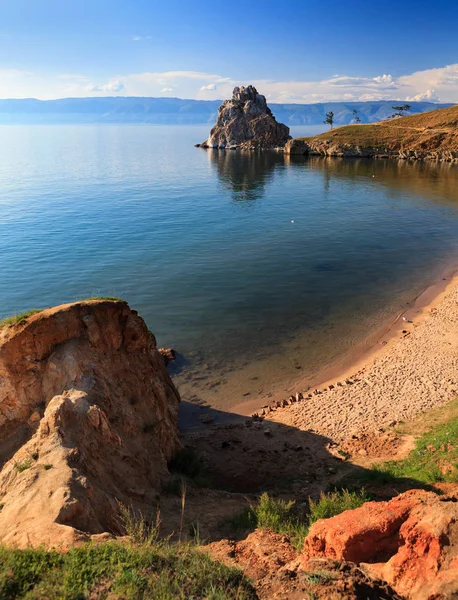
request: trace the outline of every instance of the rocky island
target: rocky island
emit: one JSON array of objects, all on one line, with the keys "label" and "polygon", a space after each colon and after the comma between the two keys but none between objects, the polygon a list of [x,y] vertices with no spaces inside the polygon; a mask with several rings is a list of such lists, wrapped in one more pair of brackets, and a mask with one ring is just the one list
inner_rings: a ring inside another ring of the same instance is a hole
[{"label": "rocky island", "polygon": [[251,86],[234,87],[232,99],[225,100],[219,108],[216,124],[211,130],[210,135],[203,143],[196,145],[205,148],[232,149],[240,148],[249,150],[258,149],[270,149],[283,147],[290,138],[289,129],[286,125],[277,122],[272,112],[267,105],[265,96],[258,93],[255,87]]}]

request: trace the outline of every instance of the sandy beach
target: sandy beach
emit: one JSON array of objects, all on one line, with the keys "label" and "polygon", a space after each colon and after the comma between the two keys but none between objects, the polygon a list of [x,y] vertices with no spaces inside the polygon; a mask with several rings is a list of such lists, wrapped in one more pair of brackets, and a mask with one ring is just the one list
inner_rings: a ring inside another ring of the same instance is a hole
[{"label": "sandy beach", "polygon": [[458,396],[458,277],[456,273],[452,276],[444,277],[418,297],[413,307],[398,317],[374,347],[349,368],[341,372],[329,373],[329,378],[316,388],[304,392],[305,398],[297,403],[268,412],[267,419],[303,430],[307,430],[327,436],[335,440],[342,440],[358,432],[376,431],[380,428],[411,419]]}]

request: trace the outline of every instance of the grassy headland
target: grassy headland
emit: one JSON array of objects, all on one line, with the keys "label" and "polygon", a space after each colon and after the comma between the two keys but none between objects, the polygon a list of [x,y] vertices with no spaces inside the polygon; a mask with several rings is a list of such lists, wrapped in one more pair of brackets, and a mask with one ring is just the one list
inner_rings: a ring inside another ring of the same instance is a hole
[{"label": "grassy headland", "polygon": [[458,152],[458,105],[452,107],[415,115],[403,117],[366,125],[352,125],[340,127],[314,137],[297,139],[305,142],[318,151],[324,146],[330,146],[372,148],[381,154],[403,151],[424,152]]}]

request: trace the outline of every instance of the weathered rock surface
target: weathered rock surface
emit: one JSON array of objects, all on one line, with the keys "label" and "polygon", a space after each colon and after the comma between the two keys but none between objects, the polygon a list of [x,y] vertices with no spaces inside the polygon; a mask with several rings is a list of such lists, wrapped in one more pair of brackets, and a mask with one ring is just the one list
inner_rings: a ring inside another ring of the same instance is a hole
[{"label": "weathered rock surface", "polygon": [[304,600],[304,598],[314,598],[318,600],[401,600],[400,596],[395,593],[388,584],[378,579],[371,578],[352,563],[322,559],[311,559],[305,572],[301,567],[300,558],[292,546],[289,538],[268,530],[257,530],[240,542],[225,540],[215,542],[202,548],[214,558],[230,566],[241,568],[254,583],[259,598],[263,600]]},{"label": "weathered rock surface", "polygon": [[319,521],[313,525],[305,541],[303,556],[305,566],[313,558],[326,558],[351,561],[359,564],[370,576],[380,578],[389,583],[400,595],[417,600],[456,598],[458,593],[458,497],[451,495],[443,497],[430,492],[411,490],[387,502],[370,502],[357,509],[345,512],[333,518]]},{"label": "weathered rock surface", "polygon": [[407,160],[430,160],[440,162],[458,162],[458,152],[450,151],[432,151],[410,150],[393,149],[385,147],[375,147],[355,145],[311,138],[306,141],[301,139],[293,139],[288,141],[284,148],[284,153],[294,155],[302,155],[323,156],[345,158],[389,158]]},{"label": "weathered rock surface", "polygon": [[284,153],[290,155],[288,154],[295,155],[302,155],[307,154],[311,151],[309,144],[303,140],[299,139],[291,139],[284,145]]},{"label": "weathered rock surface", "polygon": [[43,311],[28,318],[25,323],[0,328],[0,453],[2,470],[0,474],[0,541],[22,547],[29,545],[68,545],[95,534],[119,533],[118,501],[150,511],[162,479],[167,473],[167,462],[179,445],[177,428],[179,396],[170,379],[154,338],[143,321],[125,302],[96,300],[65,305]]},{"label": "weathered rock surface", "polygon": [[279,147],[283,147],[290,138],[289,129],[286,125],[278,123],[267,105],[265,97],[257,92],[256,88],[252,86],[244,87],[234,87],[232,99],[225,100],[219,108],[216,124],[211,130],[209,138],[199,146],[206,148],[234,149],[238,148],[253,149],[269,149]]}]

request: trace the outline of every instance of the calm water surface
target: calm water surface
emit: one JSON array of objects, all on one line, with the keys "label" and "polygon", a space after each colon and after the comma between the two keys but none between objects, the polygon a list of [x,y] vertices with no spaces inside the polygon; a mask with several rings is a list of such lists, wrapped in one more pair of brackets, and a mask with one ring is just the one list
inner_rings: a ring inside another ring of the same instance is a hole
[{"label": "calm water surface", "polygon": [[458,255],[458,170],[455,166],[388,161],[289,158],[275,153],[253,154],[197,150],[192,145],[206,138],[207,127],[107,126],[24,127],[0,127],[0,317],[34,307],[43,307],[95,295],[114,295],[124,298],[141,313],[162,346],[174,346],[183,356],[176,368],[176,381],[185,398],[226,408],[250,396],[267,396],[272,385],[286,384],[299,373],[313,375],[323,364],[335,360],[402,307],[433,280],[438,270]]}]

